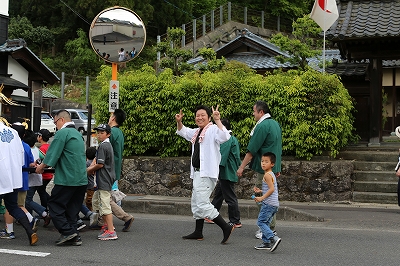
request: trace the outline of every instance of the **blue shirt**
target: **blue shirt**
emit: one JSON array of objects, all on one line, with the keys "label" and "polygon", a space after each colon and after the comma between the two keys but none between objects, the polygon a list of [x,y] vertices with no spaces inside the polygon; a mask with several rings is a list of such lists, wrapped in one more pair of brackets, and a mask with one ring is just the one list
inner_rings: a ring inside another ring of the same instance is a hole
[{"label": "blue shirt", "polygon": [[[34,162],[34,158],[29,145],[23,141],[22,140],[22,144],[24,149],[24,166],[22,167],[29,167],[30,164]],[[29,190],[29,173],[25,171],[22,173],[23,179],[23,186],[18,190],[21,191],[25,191]]]}]

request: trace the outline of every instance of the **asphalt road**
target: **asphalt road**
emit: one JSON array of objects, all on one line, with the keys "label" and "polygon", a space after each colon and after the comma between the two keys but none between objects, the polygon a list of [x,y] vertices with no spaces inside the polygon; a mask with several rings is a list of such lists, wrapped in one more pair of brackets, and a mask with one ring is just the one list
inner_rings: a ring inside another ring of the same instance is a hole
[{"label": "asphalt road", "polygon": [[[193,232],[194,222],[190,216],[139,214],[133,213],[135,219],[130,232],[121,232],[123,222],[113,218],[119,239],[114,241],[103,241],[97,240],[98,231],[86,230],[81,233],[83,245],[79,247],[69,246],[61,247],[55,246],[54,242],[59,236],[52,225],[47,228],[39,227],[39,241],[37,246],[31,247],[21,226],[15,225],[17,239],[11,240],[0,239],[0,257],[1,265],[67,265],[181,265],[277,265],[399,265],[400,257],[398,246],[400,235],[400,215],[398,209],[366,208],[333,208],[327,209],[305,206],[303,210],[325,217],[325,222],[278,221],[277,229],[282,241],[275,252],[255,250],[254,246],[261,242],[254,238],[256,220],[242,220],[243,227],[234,231],[227,244],[221,245],[222,233],[217,225],[204,224],[204,241],[182,240],[181,236]],[[8,254],[9,250],[36,252],[28,255]]]}]

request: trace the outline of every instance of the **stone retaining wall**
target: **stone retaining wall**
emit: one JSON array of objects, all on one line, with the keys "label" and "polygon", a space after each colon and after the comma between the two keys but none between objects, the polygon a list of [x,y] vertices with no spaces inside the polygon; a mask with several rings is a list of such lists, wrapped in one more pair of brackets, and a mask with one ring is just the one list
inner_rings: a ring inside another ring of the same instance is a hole
[{"label": "stone retaining wall", "polygon": [[[352,197],[353,174],[354,168],[351,161],[338,160],[306,161],[286,160],[283,157],[282,166],[282,174],[277,178],[279,189],[279,199],[285,201],[296,201],[301,202],[310,201],[314,202],[333,201],[350,201]],[[159,195],[164,196],[187,197],[191,196],[192,183],[190,177],[190,158],[186,157],[176,158],[136,157],[124,158],[123,163],[122,176],[118,186],[123,192],[131,194]],[[256,181],[256,176],[253,171],[245,168],[244,175],[239,180],[236,190],[238,198],[249,199],[252,194],[252,189]]]}]

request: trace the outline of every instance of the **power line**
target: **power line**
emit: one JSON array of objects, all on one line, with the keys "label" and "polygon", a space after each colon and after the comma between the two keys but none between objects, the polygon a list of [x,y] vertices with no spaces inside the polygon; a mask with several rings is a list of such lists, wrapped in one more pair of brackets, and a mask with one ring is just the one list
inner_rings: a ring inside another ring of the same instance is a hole
[{"label": "power line", "polygon": [[166,0],[163,1],[166,2],[166,3],[171,5],[175,8],[187,14],[193,18],[194,18],[194,16],[186,11],[169,2]]},{"label": "power line", "polygon": [[91,23],[90,23],[81,15],[76,11],[66,4],[64,1],[60,0],[60,2],[61,2],[67,7],[80,18],[89,25],[91,25]]}]

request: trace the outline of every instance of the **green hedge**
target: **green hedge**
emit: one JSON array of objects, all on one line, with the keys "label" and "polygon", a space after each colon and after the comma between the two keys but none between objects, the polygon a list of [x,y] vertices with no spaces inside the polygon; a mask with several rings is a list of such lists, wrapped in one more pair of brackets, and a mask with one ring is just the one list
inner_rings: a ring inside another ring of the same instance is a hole
[{"label": "green hedge", "polygon": [[[228,63],[223,70],[216,73],[203,73],[191,72],[178,77],[174,76],[169,68],[157,75],[152,67],[146,65],[139,70],[128,72],[118,76],[120,84],[120,107],[127,112],[127,119],[122,128],[126,138],[124,155],[155,155],[163,157],[185,156],[190,154],[190,144],[175,134],[176,126],[174,115],[181,109],[185,115],[183,121],[186,126],[195,127],[193,110],[197,105],[220,106],[221,117],[230,119],[233,132],[237,137],[244,153],[249,139],[249,134],[255,123],[252,114],[252,108],[256,100],[264,100],[269,104],[273,117],[281,124],[283,132],[283,155],[294,155],[299,158],[311,159],[313,155],[319,155],[327,151],[333,156],[350,141],[355,140],[352,113],[354,109],[351,98],[337,76],[319,73],[313,70],[302,72],[292,71],[264,76],[259,75],[247,67],[237,63]],[[108,95],[111,67],[104,67],[97,78],[102,86],[93,105],[96,112],[96,120],[100,122],[108,122]]]}]

